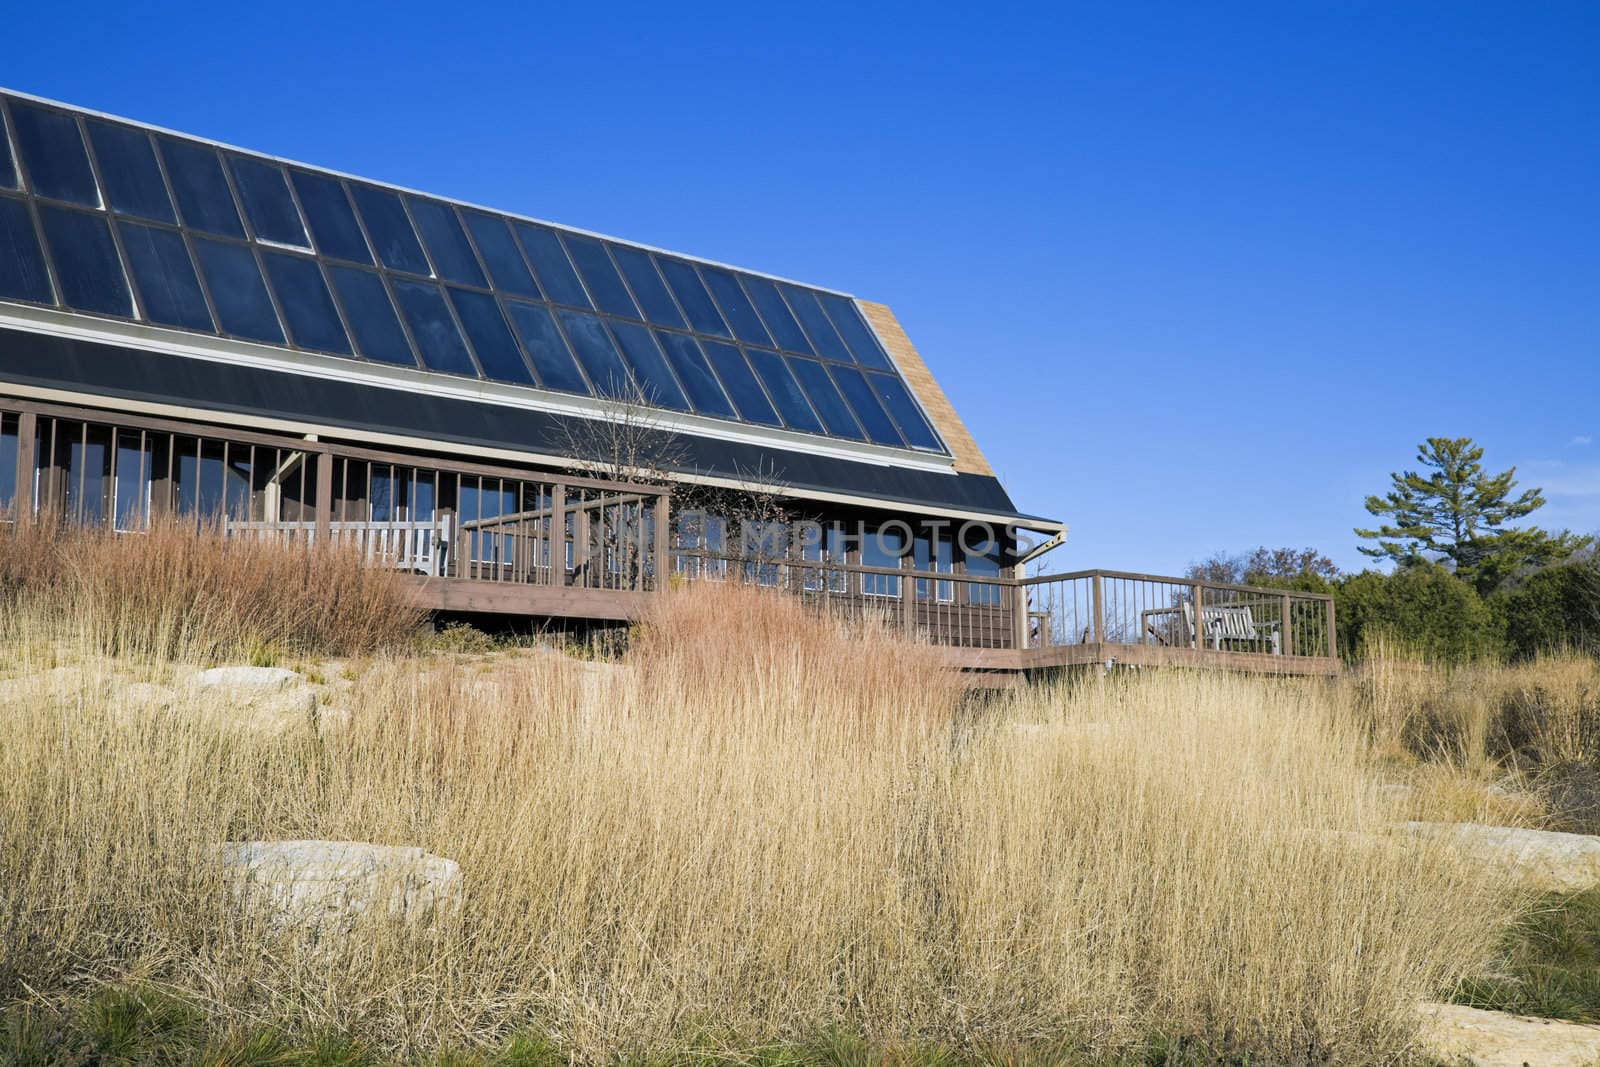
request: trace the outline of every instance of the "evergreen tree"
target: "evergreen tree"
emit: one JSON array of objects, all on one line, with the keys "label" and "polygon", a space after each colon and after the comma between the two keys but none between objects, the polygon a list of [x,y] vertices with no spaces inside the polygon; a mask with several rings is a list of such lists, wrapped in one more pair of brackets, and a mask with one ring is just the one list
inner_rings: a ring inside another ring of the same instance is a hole
[{"label": "evergreen tree", "polygon": [[1376,546],[1361,546],[1362,553],[1391,560],[1402,566],[1433,560],[1448,560],[1457,576],[1473,584],[1482,595],[1493,591],[1517,572],[1563,561],[1591,541],[1565,531],[1553,534],[1535,527],[1516,527],[1507,524],[1526,517],[1546,503],[1538,487],[1516,494],[1515,467],[1491,476],[1482,467],[1483,449],[1468,438],[1431,437],[1419,447],[1417,460],[1432,473],[1405,471],[1391,475],[1393,488],[1384,496],[1369,496],[1364,504],[1371,515],[1392,519],[1376,529],[1356,529],[1358,536],[1376,541]]}]

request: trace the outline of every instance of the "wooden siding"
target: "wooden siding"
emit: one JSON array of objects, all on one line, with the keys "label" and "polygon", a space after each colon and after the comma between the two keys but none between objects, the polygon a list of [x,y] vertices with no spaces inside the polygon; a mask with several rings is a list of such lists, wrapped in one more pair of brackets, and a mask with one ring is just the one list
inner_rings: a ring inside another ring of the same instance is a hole
[{"label": "wooden siding", "polygon": [[969,432],[889,308],[885,305],[857,299],[857,304],[951,451],[957,472],[993,476],[994,472]]}]

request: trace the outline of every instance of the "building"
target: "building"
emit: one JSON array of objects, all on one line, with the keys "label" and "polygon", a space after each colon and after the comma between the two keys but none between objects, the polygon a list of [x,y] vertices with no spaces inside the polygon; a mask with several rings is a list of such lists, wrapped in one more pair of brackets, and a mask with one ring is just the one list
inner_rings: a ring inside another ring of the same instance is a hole
[{"label": "building", "polygon": [[408,572],[430,608],[557,618],[628,618],[671,579],[735,578],[788,589],[832,610],[881,613],[945,646],[965,666],[1012,667],[1097,660],[1116,645],[1158,660],[1257,657],[1268,670],[1325,668],[1331,616],[1318,601],[1097,572],[1028,580],[1024,564],[1061,540],[1062,524],[1018,510],[889,309],[839,292],[373,182],[10,92],[0,98],[0,505],[20,522],[45,513],[134,533],[164,513],[217,522],[232,535],[354,543],[376,564]]}]

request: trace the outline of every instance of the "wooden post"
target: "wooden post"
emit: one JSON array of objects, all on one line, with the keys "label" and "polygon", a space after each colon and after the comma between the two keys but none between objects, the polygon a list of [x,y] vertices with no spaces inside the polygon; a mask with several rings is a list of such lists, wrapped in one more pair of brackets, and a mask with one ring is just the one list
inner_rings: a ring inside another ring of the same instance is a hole
[{"label": "wooden post", "polygon": [[1013,647],[1020,651],[1029,647],[1029,620],[1028,587],[1022,583],[1026,576],[1025,565],[1018,564],[1011,568],[1012,635]]},{"label": "wooden post", "polygon": [[33,489],[34,485],[35,452],[37,431],[37,416],[33,412],[25,411],[20,414],[18,425],[18,444],[14,507],[16,523],[32,522],[34,511]]},{"label": "wooden post", "polygon": [[914,631],[916,582],[914,567],[914,557],[910,554],[899,557],[899,567],[903,573],[900,578],[901,586],[901,624],[905,633],[910,634]]},{"label": "wooden post", "polygon": [[582,586],[588,584],[586,571],[589,558],[590,539],[590,529],[589,508],[585,505],[579,507],[574,517],[573,558],[573,585]]},{"label": "wooden post", "polygon": [[333,455],[325,451],[317,453],[315,511],[315,541],[324,547],[330,543],[331,533],[333,486]]},{"label": "wooden post", "polygon": [[550,532],[547,538],[551,552],[550,575],[551,584],[563,586],[567,583],[566,556],[567,539],[566,506],[566,483],[556,482],[551,487],[551,520]]},{"label": "wooden post", "polygon": [[1278,655],[1287,656],[1293,656],[1292,600],[1289,594],[1284,594],[1281,599],[1281,611],[1279,631],[1279,646]]},{"label": "wooden post", "polygon": [[1192,647],[1198,650],[1204,647],[1203,634],[1204,630],[1203,609],[1203,585],[1196,583],[1191,586],[1191,592],[1193,603],[1193,622],[1191,630]]},{"label": "wooden post", "polygon": [[1331,659],[1337,656],[1335,606],[1333,598],[1329,597],[1325,602],[1326,606],[1327,654]]},{"label": "wooden post", "polygon": [[1103,576],[1099,573],[1095,573],[1092,578],[1092,616],[1093,638],[1095,645],[1102,645],[1105,640],[1103,586]]},{"label": "wooden post", "polygon": [[657,497],[654,534],[655,576],[658,592],[664,593],[669,589],[671,570],[671,561],[669,557],[671,510],[670,505],[671,493],[663,490]]}]

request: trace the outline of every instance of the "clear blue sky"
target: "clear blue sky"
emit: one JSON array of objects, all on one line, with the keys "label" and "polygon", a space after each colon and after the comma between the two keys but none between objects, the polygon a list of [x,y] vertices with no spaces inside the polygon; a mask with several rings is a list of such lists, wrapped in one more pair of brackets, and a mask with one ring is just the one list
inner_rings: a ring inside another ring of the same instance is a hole
[{"label": "clear blue sky", "polygon": [[1065,518],[1073,531],[1055,566],[1174,571],[1214,550],[1311,544],[1352,566],[1362,503],[1428,434],[1471,435],[1548,494],[1547,524],[1600,530],[1600,4],[1393,3],[962,6],[562,4],[97,4],[12,5],[0,84],[286,156],[851,291],[892,305],[1023,509]]}]

